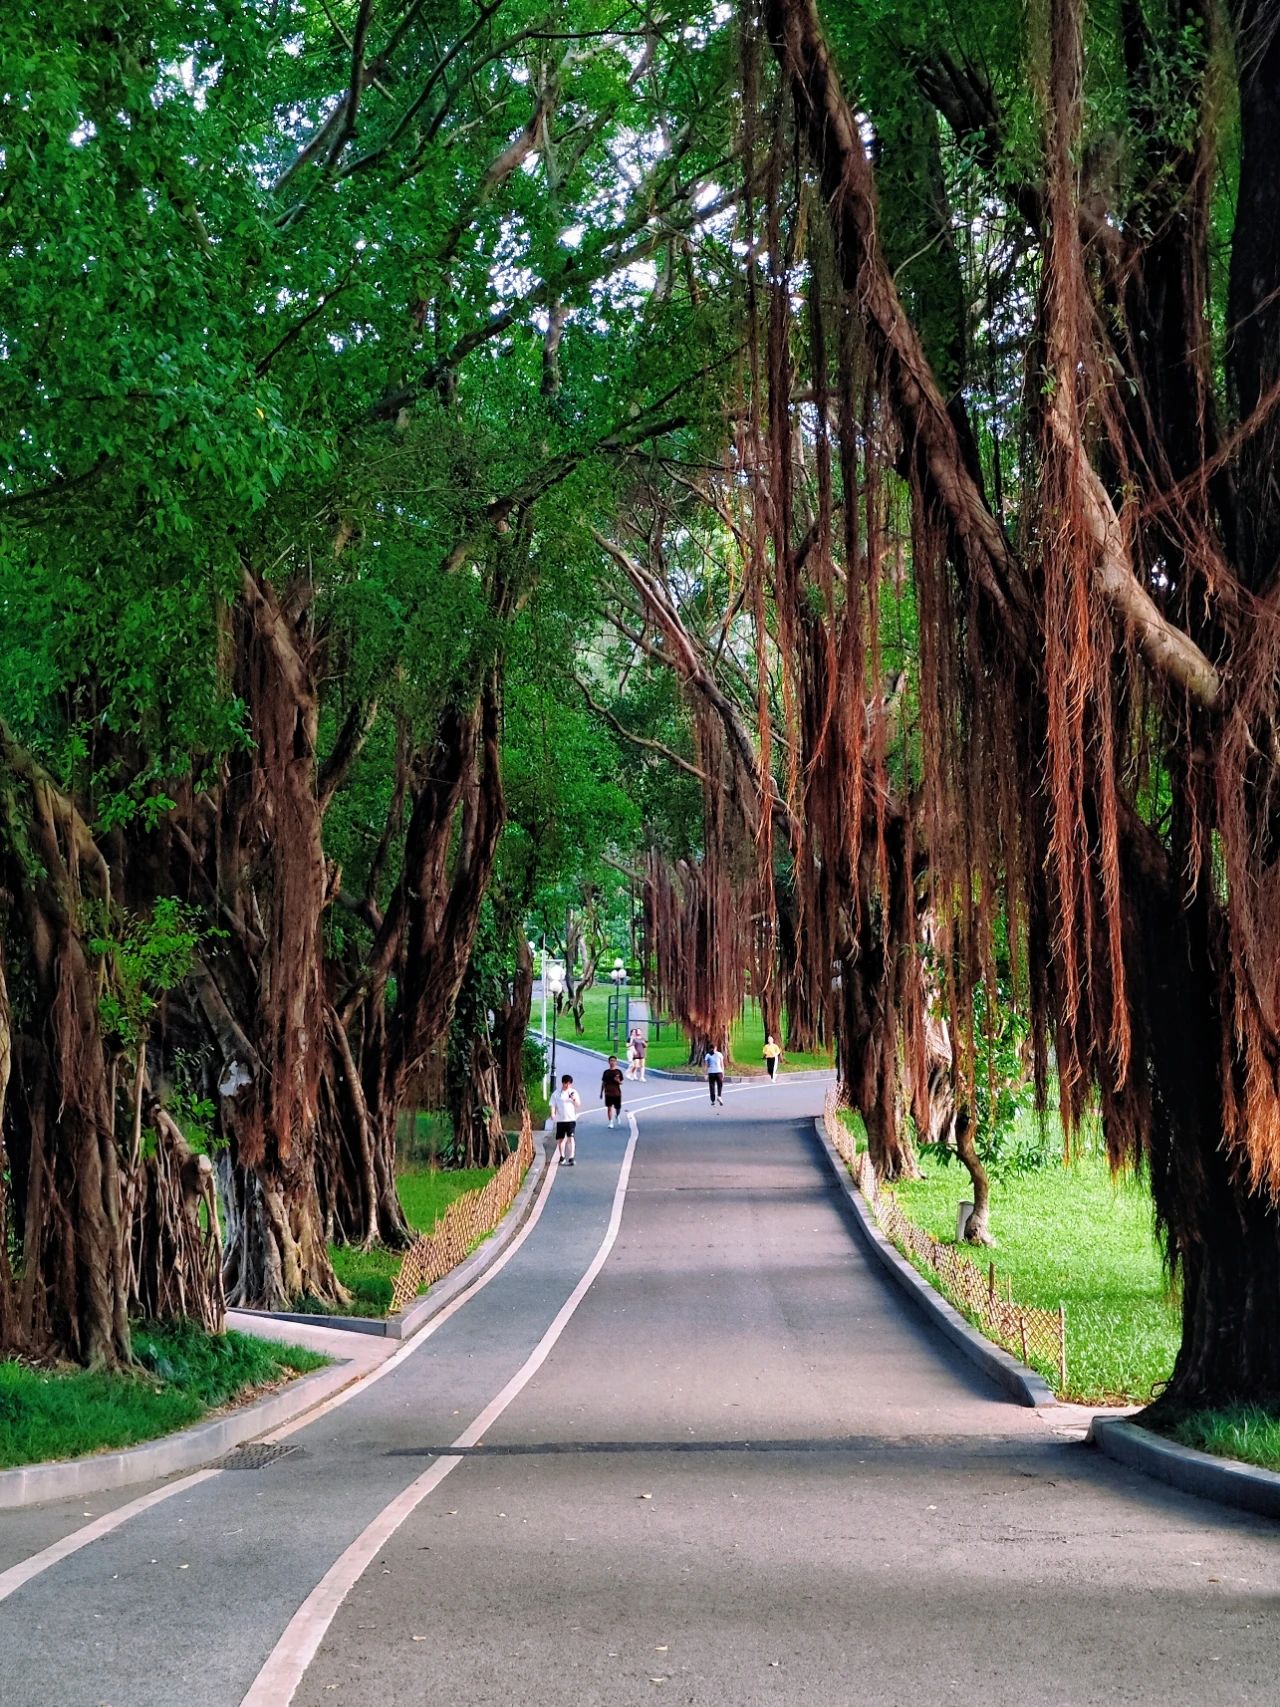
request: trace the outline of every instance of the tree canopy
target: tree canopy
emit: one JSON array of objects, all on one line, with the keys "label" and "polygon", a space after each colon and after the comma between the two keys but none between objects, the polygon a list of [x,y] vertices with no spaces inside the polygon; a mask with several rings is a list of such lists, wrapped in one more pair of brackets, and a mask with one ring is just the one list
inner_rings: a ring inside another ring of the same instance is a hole
[{"label": "tree canopy", "polygon": [[0,1347],[127,1360],[129,1312],[163,1309],[161,1270],[191,1275],[182,1310],[218,1322],[224,1302],[342,1301],[328,1245],[407,1239],[393,1175],[398,1117],[442,1070],[469,1160],[501,1146],[501,1111],[522,1108],[535,939],[566,952],[582,978],[644,918],[643,976],[698,1047],[724,1039],[748,992],[799,1049],[833,1042],[882,1175],[913,1172],[916,1142],[954,1142],[969,1166],[1017,1057],[1071,1135],[1098,1110],[1114,1165],[1145,1169],[1185,1303],[1185,1339],[1166,1402],[1280,1398],[1280,947],[1275,938],[1277,387],[1280,383],[1280,27],[1266,0],[988,0],[961,11],[925,0],[770,0],[733,7],[696,0],[262,0],[230,10],[194,0],[132,11],[90,2],[14,9],[1,20],[0,306]]}]

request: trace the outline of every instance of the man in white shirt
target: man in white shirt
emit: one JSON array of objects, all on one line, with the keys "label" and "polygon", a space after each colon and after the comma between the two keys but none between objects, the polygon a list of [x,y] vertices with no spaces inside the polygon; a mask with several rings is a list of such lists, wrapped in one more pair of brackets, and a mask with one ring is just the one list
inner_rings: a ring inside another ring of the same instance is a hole
[{"label": "man in white shirt", "polygon": [[723,1092],[725,1061],[724,1054],[713,1045],[704,1055],[704,1065],[706,1069],[711,1102],[712,1106],[723,1106]]},{"label": "man in white shirt", "polygon": [[562,1076],[560,1089],[553,1094],[551,1100],[551,1111],[554,1118],[558,1165],[574,1166],[576,1122],[582,1106],[581,1096],[574,1087],[571,1075],[566,1074]]}]

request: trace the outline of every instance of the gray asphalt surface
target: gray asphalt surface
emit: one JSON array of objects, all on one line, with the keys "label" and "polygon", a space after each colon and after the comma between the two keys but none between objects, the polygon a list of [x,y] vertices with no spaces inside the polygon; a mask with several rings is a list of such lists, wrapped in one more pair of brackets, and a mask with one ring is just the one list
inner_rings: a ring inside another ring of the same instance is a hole
[{"label": "gray asphalt surface", "polygon": [[[1276,1526],[1185,1498],[1117,1467],[1000,1396],[916,1321],[861,1256],[818,1159],[811,1123],[822,1085],[785,1081],[730,1093],[722,1111],[670,1080],[626,1087],[641,1128],[620,1234],[609,1259],[544,1365],[464,1461],[407,1519],[341,1605],[295,1698],[301,1707],[601,1703],[854,1703],[880,1707],[973,1698],[993,1707],[1036,1699],[1053,1704],[1274,1702],[1280,1686]],[[560,1172],[539,1225],[501,1274],[407,1359],[345,1405],[292,1437],[305,1451],[259,1472],[223,1473],[159,1505],[44,1573],[0,1605],[0,1703],[13,1707],[237,1707],[297,1607],[358,1532],[452,1442],[521,1365],[583,1274],[603,1239],[626,1139],[593,1116],[581,1125],[578,1167]],[[53,1508],[22,1529],[32,1539],[74,1528],[75,1512]],[[591,1100],[600,1064],[577,1058],[572,1067]]]}]

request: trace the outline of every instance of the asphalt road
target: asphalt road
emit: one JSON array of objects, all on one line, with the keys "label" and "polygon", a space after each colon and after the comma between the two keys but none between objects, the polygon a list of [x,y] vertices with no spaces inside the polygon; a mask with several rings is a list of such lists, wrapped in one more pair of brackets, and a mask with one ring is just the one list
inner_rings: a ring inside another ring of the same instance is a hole
[{"label": "asphalt road", "polygon": [[[1275,1702],[1280,1674],[1276,1526],[1178,1495],[1092,1454],[1069,1416],[1053,1424],[1006,1401],[917,1322],[863,1259],[823,1170],[811,1129],[823,1087],[812,1080],[729,1090],[724,1110],[711,1110],[702,1089],[654,1079],[626,1089],[637,1127],[608,1133],[596,1112],[581,1124],[577,1167],[558,1171],[536,1222],[499,1272],[434,1332],[391,1357],[353,1397],[287,1437],[298,1451],[263,1469],[186,1478],[152,1505],[34,1575],[0,1604],[0,1702],[5,1707],[278,1707],[383,1707],[663,1703],[901,1706],[974,1699],[985,1707],[1150,1702],[1166,1707]],[[130,1511],[135,1493],[0,1517],[0,1570],[83,1530],[82,1512]],[[600,1063],[572,1061],[592,1099]]]}]

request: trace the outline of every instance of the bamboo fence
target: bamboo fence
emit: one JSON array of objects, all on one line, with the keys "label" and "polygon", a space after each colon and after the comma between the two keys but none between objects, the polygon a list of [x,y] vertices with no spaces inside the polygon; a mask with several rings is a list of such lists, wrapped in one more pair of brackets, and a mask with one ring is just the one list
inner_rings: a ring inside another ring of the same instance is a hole
[{"label": "bamboo fence", "polygon": [[484,1186],[455,1198],[430,1233],[419,1236],[405,1253],[393,1290],[390,1309],[393,1314],[405,1308],[424,1287],[435,1283],[465,1259],[480,1240],[495,1230],[513,1202],[535,1153],[531,1121],[527,1112],[522,1121],[518,1144]]}]

